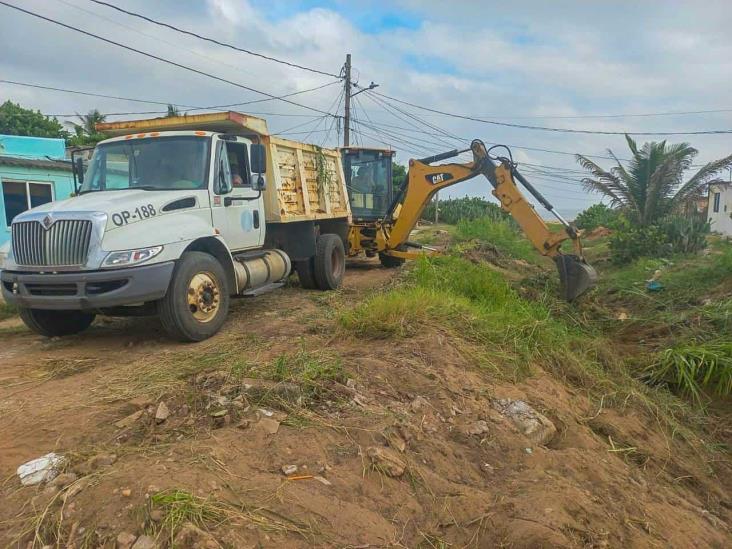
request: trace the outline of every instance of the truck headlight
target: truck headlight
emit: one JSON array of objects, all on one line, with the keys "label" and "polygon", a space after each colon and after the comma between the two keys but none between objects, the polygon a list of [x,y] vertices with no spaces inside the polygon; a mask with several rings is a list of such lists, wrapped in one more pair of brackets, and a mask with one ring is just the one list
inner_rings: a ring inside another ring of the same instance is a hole
[{"label": "truck headlight", "polygon": [[158,255],[163,250],[163,246],[152,247],[133,250],[113,252],[109,253],[102,265],[104,267],[115,267],[136,265],[137,264],[142,263]]}]

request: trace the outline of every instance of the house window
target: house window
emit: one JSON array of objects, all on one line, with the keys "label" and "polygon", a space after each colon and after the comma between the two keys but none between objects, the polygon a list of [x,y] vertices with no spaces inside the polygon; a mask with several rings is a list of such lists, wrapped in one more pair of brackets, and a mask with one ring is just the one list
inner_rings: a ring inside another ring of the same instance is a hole
[{"label": "house window", "polygon": [[718,213],[720,208],[720,197],[721,193],[717,192],[718,193],[714,193],[713,204],[713,211],[714,213]]},{"label": "house window", "polygon": [[14,217],[27,210],[46,203],[53,201],[53,187],[51,183],[26,182],[18,181],[2,181],[2,195],[7,226],[10,226]]}]

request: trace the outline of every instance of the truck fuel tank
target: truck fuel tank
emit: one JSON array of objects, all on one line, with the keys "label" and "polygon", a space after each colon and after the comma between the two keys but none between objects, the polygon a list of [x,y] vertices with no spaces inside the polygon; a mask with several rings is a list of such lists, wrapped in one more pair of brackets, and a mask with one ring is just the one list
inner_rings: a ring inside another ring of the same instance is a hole
[{"label": "truck fuel tank", "polygon": [[239,293],[243,293],[284,280],[291,273],[291,262],[289,257],[284,251],[277,249],[270,249],[234,256],[234,265]]}]

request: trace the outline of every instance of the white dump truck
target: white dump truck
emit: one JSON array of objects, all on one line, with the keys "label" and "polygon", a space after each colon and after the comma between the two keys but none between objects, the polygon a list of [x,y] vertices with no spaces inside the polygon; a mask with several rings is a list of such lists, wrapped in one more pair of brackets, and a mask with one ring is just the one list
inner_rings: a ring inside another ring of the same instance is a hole
[{"label": "white dump truck", "polygon": [[254,295],[279,287],[295,267],[303,286],[327,291],[341,286],[351,213],[339,152],[270,136],[265,120],[234,112],[99,124],[98,130],[112,137],[97,144],[85,169],[80,157],[73,160],[79,187],[73,197],[29,210],[13,219],[11,248],[0,276],[3,298],[19,308],[21,318],[32,330],[47,336],[64,336],[85,330],[99,313],[113,316],[158,315],[167,333],[182,341],[199,341],[214,335],[225,321],[231,296]]}]

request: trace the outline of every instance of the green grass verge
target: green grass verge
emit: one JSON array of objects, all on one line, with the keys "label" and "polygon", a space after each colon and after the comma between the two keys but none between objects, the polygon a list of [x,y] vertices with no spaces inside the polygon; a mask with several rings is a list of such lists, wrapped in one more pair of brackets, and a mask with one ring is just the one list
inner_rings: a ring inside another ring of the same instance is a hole
[{"label": "green grass verge", "polygon": [[0,321],[10,317],[17,315],[17,309],[13,306],[6,303],[0,301]]},{"label": "green grass verge", "polygon": [[341,314],[340,323],[344,329],[360,337],[375,339],[415,336],[427,325],[439,330],[447,330],[482,349],[483,358],[500,373],[515,377],[527,373],[531,364],[537,362],[585,386],[604,381],[603,371],[613,360],[602,350],[607,347],[601,339],[589,339],[579,329],[553,316],[547,302],[530,301],[521,297],[499,273],[457,257],[442,257],[431,259],[425,258],[417,261],[402,285],[388,292],[377,294],[356,307]]},{"label": "green grass verge", "polygon": [[456,241],[461,242],[477,241],[490,243],[501,252],[509,257],[536,263],[541,258],[528,240],[521,234],[514,223],[503,220],[496,220],[488,218],[480,218],[472,220],[463,220],[458,223],[455,230]]}]

